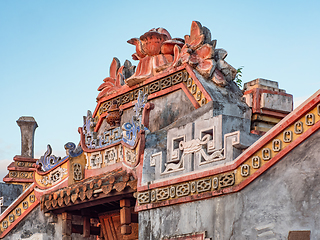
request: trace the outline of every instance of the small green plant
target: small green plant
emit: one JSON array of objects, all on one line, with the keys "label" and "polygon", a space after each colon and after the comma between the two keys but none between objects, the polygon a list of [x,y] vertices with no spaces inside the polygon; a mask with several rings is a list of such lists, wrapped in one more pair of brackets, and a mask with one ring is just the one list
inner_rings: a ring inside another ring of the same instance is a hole
[{"label": "small green plant", "polygon": [[242,66],[238,68],[237,71],[236,76],[234,80],[239,87],[240,88],[242,88],[242,78],[241,80],[242,76],[242,69],[245,67],[243,66]]}]

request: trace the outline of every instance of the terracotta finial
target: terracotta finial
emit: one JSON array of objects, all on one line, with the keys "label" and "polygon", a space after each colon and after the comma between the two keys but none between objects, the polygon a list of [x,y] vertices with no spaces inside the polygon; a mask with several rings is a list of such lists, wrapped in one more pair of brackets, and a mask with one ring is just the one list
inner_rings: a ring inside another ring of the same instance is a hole
[{"label": "terracotta finial", "polygon": [[108,112],[108,115],[106,116],[106,120],[108,124],[109,124],[111,128],[119,127],[120,125],[121,120],[122,110],[120,110],[118,104],[116,100],[113,100],[113,102],[111,106],[109,108],[107,112]]}]

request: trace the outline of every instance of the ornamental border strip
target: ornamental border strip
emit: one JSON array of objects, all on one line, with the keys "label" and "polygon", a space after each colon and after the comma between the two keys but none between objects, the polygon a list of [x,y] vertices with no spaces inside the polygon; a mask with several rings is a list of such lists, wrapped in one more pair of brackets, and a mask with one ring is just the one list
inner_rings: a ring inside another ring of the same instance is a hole
[{"label": "ornamental border strip", "polygon": [[119,105],[123,105],[133,101],[137,100],[139,91],[141,91],[145,94],[152,94],[164,90],[168,88],[176,85],[180,83],[184,83],[184,84],[188,89],[191,94],[194,98],[199,104],[201,106],[207,103],[208,99],[204,95],[199,87],[194,80],[190,75],[186,69],[184,69],[179,71],[155,80],[142,86],[138,88],[124,93],[119,96],[109,99],[101,103],[98,109],[97,113],[95,117],[95,121],[98,122],[99,117],[106,112],[107,112],[113,101],[116,100]]},{"label": "ornamental border strip", "polygon": [[2,214],[0,217],[0,238],[4,237],[22,220],[39,204],[39,201],[35,195],[35,193],[34,189],[35,185],[31,186],[20,195],[18,199],[11,204]]},{"label": "ornamental border strip", "polygon": [[[234,167],[230,166],[231,171],[221,174],[215,174],[195,180],[186,181],[165,186],[151,188],[146,191],[137,192],[137,199],[138,203],[136,209],[138,211],[166,205],[184,202],[185,200],[180,198],[190,197],[188,201],[192,201],[192,195],[197,195],[193,200],[200,198],[205,195],[208,197],[207,192],[212,191],[211,196],[219,195],[241,190],[243,188],[278,161],[307,138],[320,128],[320,103],[316,103],[312,106],[307,105],[301,108],[310,107],[305,111],[300,111],[303,113],[291,122],[283,129],[277,133],[270,139],[268,140],[254,152],[246,157],[246,159],[241,161],[241,154],[238,158],[241,162],[240,164]],[[234,182],[226,187],[223,191],[224,186],[221,186],[221,176],[234,173]],[[185,185],[191,189],[193,184],[197,190],[192,193],[191,191],[185,190],[186,194],[175,195],[170,193],[177,192],[178,187]],[[199,191],[198,187],[198,182],[205,181],[211,181],[211,186],[208,185],[203,191]],[[160,202],[166,200],[164,203]]]}]

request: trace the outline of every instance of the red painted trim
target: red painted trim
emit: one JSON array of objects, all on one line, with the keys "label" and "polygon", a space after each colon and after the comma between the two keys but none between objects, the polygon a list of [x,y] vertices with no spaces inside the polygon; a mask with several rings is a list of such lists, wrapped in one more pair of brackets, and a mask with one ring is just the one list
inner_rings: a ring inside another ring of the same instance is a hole
[{"label": "red painted trim", "polygon": [[33,179],[21,178],[14,178],[4,177],[3,180],[5,182],[12,182],[27,183],[33,183]]},{"label": "red painted trim", "polygon": [[39,159],[36,159],[24,157],[17,155],[15,156],[14,156],[13,160],[16,161],[21,161],[30,162],[34,162],[34,163]]},{"label": "red painted trim", "polygon": [[[184,83],[179,83],[177,84],[172,86],[154,93],[148,95],[148,99],[149,101],[154,99],[168,94],[178,90],[182,89],[183,91],[196,109],[200,107],[199,103],[195,100],[193,96],[185,85]],[[106,112],[102,114],[101,114],[99,118],[98,122],[95,128],[94,129],[95,132],[98,132],[99,128],[100,128],[104,118],[109,114]],[[136,102],[136,100],[131,102],[130,102],[120,106],[120,109],[124,110],[133,107]],[[194,80],[199,88],[204,89],[198,79],[194,78]],[[207,98],[208,102],[209,100],[211,101],[211,97],[210,97],[207,92],[203,92],[205,96],[209,96],[210,98],[210,99]]]},{"label": "red painted trim", "polygon": [[255,89],[255,91],[253,91],[253,97],[254,101],[253,99],[252,109],[252,113],[260,112],[261,108],[261,102],[260,104],[261,98],[261,89]]},{"label": "red painted trim", "polygon": [[[159,79],[175,73],[184,69],[189,73],[193,79],[208,101],[211,101],[212,99],[208,92],[205,89],[194,73],[192,67],[191,67],[187,64],[183,64],[183,65],[174,69],[158,74],[155,76],[151,77],[139,84],[130,87],[126,85],[123,86],[116,92],[99,100],[95,109],[93,113],[93,117],[95,117],[102,103],[111,99],[117,97],[130,91],[135,90],[150,83]],[[172,87],[167,88],[169,89],[160,90],[158,93],[157,97],[164,95],[164,94],[169,92],[174,91]],[[122,109],[125,109],[129,107],[133,106],[133,104],[125,106],[123,104]],[[151,93],[148,97],[150,101],[153,97]],[[177,86],[182,84],[178,84],[174,86]],[[102,118],[104,117],[102,113]],[[96,127],[95,130],[96,132]]]},{"label": "red painted trim", "polygon": [[212,99],[210,95],[209,95],[207,91],[203,86],[196,76],[194,72],[192,67],[190,65],[186,64],[186,69],[188,72],[190,76],[191,74],[192,79],[194,80],[201,91],[204,95],[207,100],[207,102],[212,101]]},{"label": "red painted trim", "polygon": [[266,93],[280,95],[292,97],[294,95],[286,93],[285,92],[275,91],[270,90],[261,88],[255,88],[248,90],[244,92],[244,95],[249,94],[253,92],[254,93],[257,89],[262,90],[258,92],[262,93]]},{"label": "red painted trim", "polygon": [[260,109],[260,113],[263,114],[270,116],[274,116],[274,117],[282,119],[283,118],[289,114],[287,113],[277,112],[274,110]]},{"label": "red painted trim", "polygon": [[14,203],[9,206],[0,216],[0,222],[5,218],[7,217],[9,213],[15,209],[21,202],[24,198],[30,194],[34,189],[35,185],[33,185],[31,186],[20,195],[14,202]]},{"label": "red painted trim", "polygon": [[66,178],[55,184],[55,185],[48,188],[39,187],[39,185],[35,183],[36,185],[35,190],[34,188],[36,197],[40,199],[40,197],[44,194],[50,193],[56,190],[64,188],[68,186],[68,180],[69,176],[66,177]]},{"label": "red painted trim", "polygon": [[270,94],[279,95],[290,97],[294,97],[290,94],[285,93],[281,92],[264,89],[259,88],[255,88],[244,92],[244,95],[251,94],[252,94],[252,102],[253,100],[252,107],[252,113],[260,113],[277,117],[282,118],[286,116],[288,114],[275,110],[270,110],[262,109],[261,106],[261,97],[262,93],[266,93]]},{"label": "red painted trim", "polygon": [[0,238],[4,238],[11,230],[27,216],[37,205],[38,207],[39,201],[40,200],[36,200],[27,210],[23,212],[19,218],[12,223],[7,229],[0,234]]},{"label": "red painted trim", "polygon": [[21,171],[32,172],[36,169],[35,168],[27,167],[16,167],[13,161],[7,168],[8,170]]},{"label": "red painted trim", "polygon": [[128,92],[139,88],[154,81],[167,76],[174,73],[179,71],[185,69],[185,64],[181,66],[176,68],[169,71],[164,72],[156,75],[156,76],[151,77],[139,84],[129,87],[128,85],[124,85],[116,92],[99,100],[95,109],[93,113],[93,117],[95,117],[99,109],[101,104],[106,101],[119,96]]},{"label": "red painted trim", "polygon": [[255,130],[251,130],[250,133],[262,136],[267,132]]}]

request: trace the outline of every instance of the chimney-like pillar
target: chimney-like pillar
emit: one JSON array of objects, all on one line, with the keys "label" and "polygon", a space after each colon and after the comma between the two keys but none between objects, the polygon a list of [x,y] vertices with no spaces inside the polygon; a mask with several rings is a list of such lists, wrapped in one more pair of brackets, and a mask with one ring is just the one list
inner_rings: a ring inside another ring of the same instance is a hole
[{"label": "chimney-like pillar", "polygon": [[38,126],[37,123],[33,117],[29,117],[23,116],[17,120],[18,127],[19,125],[21,132],[21,157],[32,158],[34,158],[34,136],[35,130]]},{"label": "chimney-like pillar", "polygon": [[260,78],[254,80],[244,84],[244,97],[248,105],[252,110],[251,129],[253,133],[263,134],[269,130],[275,125],[283,118],[293,110],[293,97],[291,94],[287,94],[285,90],[279,89],[278,82],[273,81]]}]

